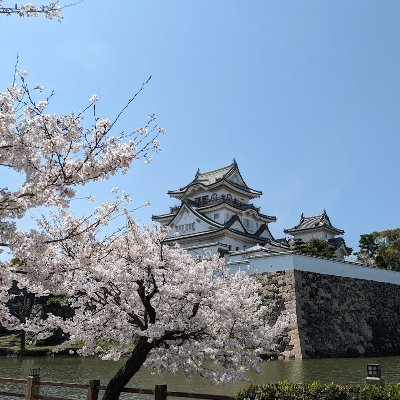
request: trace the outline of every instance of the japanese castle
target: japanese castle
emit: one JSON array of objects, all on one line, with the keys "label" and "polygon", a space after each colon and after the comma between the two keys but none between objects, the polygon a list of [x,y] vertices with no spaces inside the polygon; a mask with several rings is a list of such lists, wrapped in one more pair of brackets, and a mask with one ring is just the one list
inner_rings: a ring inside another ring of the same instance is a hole
[{"label": "japanese castle", "polygon": [[206,251],[223,255],[227,254],[250,253],[268,253],[272,254],[285,253],[292,250],[293,239],[301,239],[305,242],[314,236],[328,241],[335,250],[336,257],[341,260],[351,253],[351,249],[345,246],[344,239],[336,235],[342,235],[344,231],[333,227],[326,212],[321,215],[310,217],[301,216],[300,221],[297,225],[283,232],[294,237],[291,239],[275,239],[269,229],[268,224],[276,221],[276,217],[261,213],[260,208],[253,205],[250,201],[263,195],[261,191],[250,188],[243,179],[236,161],[233,159],[233,163],[225,167],[207,172],[197,171],[192,181],[185,186],[176,190],[167,191],[169,195],[179,200],[181,205],[170,207],[169,214],[153,215],[152,220],[170,228],[166,242],[173,243],[178,243],[194,255],[201,255]]}]

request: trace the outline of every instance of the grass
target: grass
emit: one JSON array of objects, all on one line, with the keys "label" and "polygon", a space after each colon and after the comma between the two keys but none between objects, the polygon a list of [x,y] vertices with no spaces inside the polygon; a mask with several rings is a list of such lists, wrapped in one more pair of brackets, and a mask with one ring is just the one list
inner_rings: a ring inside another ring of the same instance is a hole
[{"label": "grass", "polygon": [[[0,336],[0,348],[6,348],[13,351],[20,351],[20,337],[16,334],[8,334],[10,335]],[[33,351],[50,351],[54,350],[57,346],[53,345],[31,345],[27,343],[26,346],[26,350]],[[67,350],[76,350],[82,347],[79,343],[75,345],[71,346]]]},{"label": "grass", "polygon": [[18,350],[19,348],[20,339],[19,339],[18,335],[14,334],[10,334],[12,335],[8,335],[0,337],[0,347],[5,348],[13,349]]},{"label": "grass", "polygon": [[[8,334],[10,335],[0,336],[0,348],[6,348],[14,352],[19,351],[20,349],[20,337],[16,334]],[[32,351],[52,351],[58,346],[54,345],[29,345],[27,342],[25,350]],[[104,350],[106,350],[118,345],[117,343],[111,342],[98,342],[95,344]],[[83,347],[83,343],[81,342],[69,346],[67,350],[77,350]],[[132,351],[135,345],[127,346],[127,351]]]}]

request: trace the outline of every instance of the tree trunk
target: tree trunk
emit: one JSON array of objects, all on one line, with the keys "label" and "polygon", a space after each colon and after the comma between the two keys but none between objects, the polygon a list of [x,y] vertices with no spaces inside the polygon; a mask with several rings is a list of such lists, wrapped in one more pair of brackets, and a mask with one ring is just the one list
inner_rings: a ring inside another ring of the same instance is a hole
[{"label": "tree trunk", "polygon": [[123,367],[120,368],[113,378],[109,381],[102,399],[105,400],[118,400],[122,389],[127,385],[130,380],[142,366],[146,359],[149,353],[152,349],[154,347],[153,343],[148,343],[146,338],[141,337],[135,347],[130,356]]},{"label": "tree trunk", "polygon": [[26,348],[26,332],[23,330],[21,330],[20,333],[20,350],[25,350]]}]

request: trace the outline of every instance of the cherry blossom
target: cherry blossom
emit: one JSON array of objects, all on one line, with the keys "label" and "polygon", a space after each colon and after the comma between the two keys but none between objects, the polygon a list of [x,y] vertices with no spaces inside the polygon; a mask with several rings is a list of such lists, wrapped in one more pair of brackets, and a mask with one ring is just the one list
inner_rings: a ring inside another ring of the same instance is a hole
[{"label": "cherry blossom", "polygon": [[[67,208],[75,195],[77,187],[92,181],[107,179],[119,172],[126,172],[135,160],[148,158],[151,151],[160,144],[155,140],[160,133],[155,118],[146,124],[147,133],[144,137],[135,130],[114,134],[114,127],[122,113],[113,119],[94,117],[95,123],[86,127],[83,123],[83,117],[95,106],[91,102],[84,111],[78,114],[73,113],[64,115],[44,113],[53,94],[35,100],[35,96],[43,96],[42,85],[36,85],[30,92],[26,79],[27,75],[26,71],[16,73],[15,81],[0,95],[0,170],[2,175],[12,170],[24,178],[19,188],[2,187],[0,182],[0,250],[9,246],[19,234],[16,222],[25,215],[28,210],[40,206],[49,206]],[[4,299],[4,290],[8,289],[10,281],[4,270],[4,262],[0,262],[0,295]],[[123,109],[124,111],[144,88],[144,83]]]},{"label": "cherry blossom", "polygon": [[[257,280],[243,273],[231,274],[222,259],[212,255],[196,260],[179,247],[163,244],[167,233],[164,229],[139,228],[130,215],[130,196],[115,187],[112,199],[94,207],[92,214],[75,217],[69,207],[76,194],[76,188],[89,182],[106,179],[119,172],[126,172],[135,160],[151,161],[150,153],[159,150],[158,136],[164,132],[152,114],[145,125],[131,132],[113,133],[120,116],[146,86],[145,82],[114,119],[97,117],[93,95],[85,110],[78,114],[47,114],[53,94],[46,96],[40,90],[30,91],[24,73],[18,73],[11,87],[0,94],[0,170],[17,172],[24,180],[15,190],[0,186],[0,248],[6,246],[19,263],[0,262],[0,321],[4,327],[29,331],[41,339],[59,327],[69,334],[69,339],[63,346],[78,342],[82,343],[81,355],[98,355],[106,359],[118,360],[123,354],[128,355],[126,363],[110,381],[104,395],[105,400],[117,400],[121,390],[144,364],[158,372],[183,370],[188,374],[199,374],[216,383],[226,383],[244,377],[245,370],[258,370],[258,351],[271,346],[273,338],[286,326],[288,317],[282,316],[273,327],[265,324],[266,308],[262,305]],[[12,280],[17,280],[20,287],[42,296],[47,294],[64,295],[75,312],[74,318],[66,320],[50,315],[47,319],[30,319],[22,324],[8,315],[5,305]],[[19,229],[17,222],[31,209],[40,206],[51,206],[51,211],[36,222],[35,228],[27,232]],[[85,127],[83,117],[89,112],[94,114],[93,124]],[[114,222],[125,220],[124,226],[110,230]],[[109,348],[99,347],[99,343],[109,343]]]},{"label": "cherry blossom", "polygon": [[[117,399],[121,389],[143,365],[158,372],[183,370],[188,374],[200,374],[215,383],[227,383],[244,378],[245,370],[258,370],[258,353],[261,348],[271,348],[273,339],[286,327],[288,317],[281,317],[272,328],[265,323],[266,309],[262,304],[256,279],[242,272],[231,274],[223,260],[216,255],[197,261],[181,248],[162,244],[168,232],[162,229],[139,228],[124,208],[126,203],[123,198],[117,196],[115,202],[103,204],[95,210],[95,214],[83,221],[75,219],[69,212],[63,211],[51,221],[41,221],[45,232],[25,237],[21,234],[12,245],[13,253],[24,262],[18,269],[23,284],[29,284],[32,291],[67,296],[76,314],[70,321],[51,316],[45,321],[27,321],[26,327],[43,335],[55,328],[61,328],[71,336],[63,347],[79,342],[84,346],[77,352],[83,355],[98,355],[105,359],[117,360],[123,355],[128,355],[126,363],[109,382],[103,399]],[[101,228],[122,211],[125,215],[127,225],[114,234],[101,237]],[[109,348],[99,347],[98,343],[114,343]]]},{"label": "cherry blossom", "polygon": [[15,14],[21,17],[36,17],[42,14],[45,18],[50,20],[54,19],[61,22],[62,18],[61,14],[61,10],[74,4],[60,5],[60,1],[49,2],[44,4],[38,5],[31,3],[21,4],[15,3],[11,5],[3,5],[4,0],[0,0],[0,14],[4,14],[9,16]]}]

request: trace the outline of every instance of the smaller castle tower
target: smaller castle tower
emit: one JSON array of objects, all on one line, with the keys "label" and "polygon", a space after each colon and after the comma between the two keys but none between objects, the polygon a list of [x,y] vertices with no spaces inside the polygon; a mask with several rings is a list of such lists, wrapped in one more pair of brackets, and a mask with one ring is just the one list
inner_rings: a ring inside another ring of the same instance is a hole
[{"label": "smaller castle tower", "polygon": [[343,235],[344,231],[333,226],[325,210],[321,215],[306,217],[302,213],[298,224],[291,228],[284,230],[285,234],[293,235],[293,240],[299,239],[306,242],[313,238],[318,238],[326,241],[334,248],[336,257],[340,260],[344,260],[344,257],[350,255],[352,251],[352,249],[346,246],[343,238],[336,235]]}]

